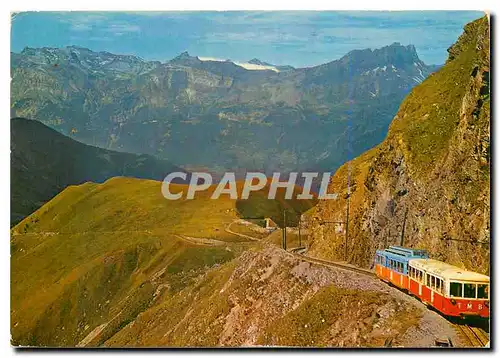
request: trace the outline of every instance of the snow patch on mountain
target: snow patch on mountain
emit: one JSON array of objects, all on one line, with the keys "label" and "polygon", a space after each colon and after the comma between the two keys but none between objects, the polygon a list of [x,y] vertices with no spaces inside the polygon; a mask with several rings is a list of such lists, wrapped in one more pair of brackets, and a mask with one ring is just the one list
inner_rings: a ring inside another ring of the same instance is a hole
[{"label": "snow patch on mountain", "polygon": [[[240,62],[230,61],[232,62],[236,65],[246,69],[249,70],[270,70],[276,72],[280,72],[276,67],[272,66],[262,65],[249,63],[247,62]],[[229,61],[229,60],[212,57],[199,57],[197,58],[201,61],[211,61],[224,62]]]}]

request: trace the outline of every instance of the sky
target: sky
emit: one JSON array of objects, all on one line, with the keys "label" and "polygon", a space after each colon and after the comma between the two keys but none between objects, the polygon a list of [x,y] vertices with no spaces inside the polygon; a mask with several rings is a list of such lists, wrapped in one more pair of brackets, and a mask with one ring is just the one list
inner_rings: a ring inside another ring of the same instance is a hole
[{"label": "sky", "polygon": [[482,12],[461,11],[349,12],[299,11],[277,12],[244,12],[38,12],[25,12],[12,15],[11,40],[11,51],[20,52],[25,47],[61,47],[74,45],[88,48],[95,51],[106,51],[118,54],[133,54],[147,60],[166,61],[187,50],[193,56],[221,58],[242,62],[255,58],[277,65],[291,65],[297,67],[308,67],[338,59],[353,49],[378,48],[398,42],[404,45],[413,44],[421,60],[428,64],[443,64],[447,57],[446,49],[457,40],[465,24],[484,15]]}]

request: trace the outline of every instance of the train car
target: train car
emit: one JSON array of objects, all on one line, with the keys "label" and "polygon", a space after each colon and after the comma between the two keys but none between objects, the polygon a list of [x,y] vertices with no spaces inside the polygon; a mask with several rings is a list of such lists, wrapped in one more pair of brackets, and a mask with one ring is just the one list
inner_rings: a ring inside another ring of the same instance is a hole
[{"label": "train car", "polygon": [[375,272],[380,279],[393,285],[417,297],[425,304],[433,307],[445,315],[455,317],[468,317],[472,316],[485,318],[489,317],[489,277],[475,272],[464,270],[449,264],[429,258],[427,251],[396,246],[391,246],[386,250],[377,250],[375,257]]},{"label": "train car", "polygon": [[399,246],[391,246],[387,249],[381,250],[377,250],[374,263],[376,275],[381,279],[394,285],[404,290],[408,290],[409,286],[408,273],[408,263],[410,259],[419,258],[429,258],[428,253],[424,250],[407,248]]},{"label": "train car", "polygon": [[409,285],[408,290],[411,294],[417,297],[425,304],[430,305],[445,315],[455,317],[466,317],[473,316],[486,318],[489,317],[489,277],[475,272],[464,270],[452,265],[437,260],[429,259],[410,259],[408,262]]}]

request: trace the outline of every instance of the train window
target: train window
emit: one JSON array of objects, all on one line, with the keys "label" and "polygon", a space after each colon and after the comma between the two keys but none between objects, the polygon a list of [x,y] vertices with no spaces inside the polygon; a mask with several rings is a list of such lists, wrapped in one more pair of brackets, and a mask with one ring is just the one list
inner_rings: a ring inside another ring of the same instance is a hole
[{"label": "train window", "polygon": [[450,284],[450,296],[457,297],[462,297],[462,283],[452,282]]},{"label": "train window", "polygon": [[477,294],[477,298],[480,299],[488,299],[488,285],[484,284],[479,284],[478,287]]},{"label": "train window", "polygon": [[438,292],[442,293],[443,291],[443,280],[439,279],[437,279],[438,283],[437,288]]},{"label": "train window", "polygon": [[464,297],[467,298],[476,298],[476,286],[475,284],[471,284],[468,283],[464,284]]},{"label": "train window", "polygon": [[430,276],[428,273],[426,276],[426,286],[430,287]]},{"label": "train window", "polygon": [[435,289],[436,286],[435,281],[435,277],[433,276],[431,276],[431,280],[430,285],[431,288]]}]

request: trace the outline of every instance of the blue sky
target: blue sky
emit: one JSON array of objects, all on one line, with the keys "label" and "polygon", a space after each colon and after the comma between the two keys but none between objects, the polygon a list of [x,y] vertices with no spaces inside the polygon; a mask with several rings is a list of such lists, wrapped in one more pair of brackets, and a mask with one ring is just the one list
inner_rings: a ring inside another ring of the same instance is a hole
[{"label": "blue sky", "polygon": [[466,23],[484,15],[480,12],[421,11],[405,12],[290,12],[138,12],[134,13],[116,12],[26,12],[12,15],[11,50],[18,53],[25,47],[60,47],[75,45],[89,48],[93,50],[124,54],[134,54],[145,59],[166,61],[187,50],[191,55],[229,59],[236,61],[247,61],[255,57],[277,65],[289,64],[298,67],[312,66],[337,59],[353,49],[378,48],[396,42],[415,45],[420,58],[428,64],[441,64],[447,59],[446,49],[457,39]]}]

